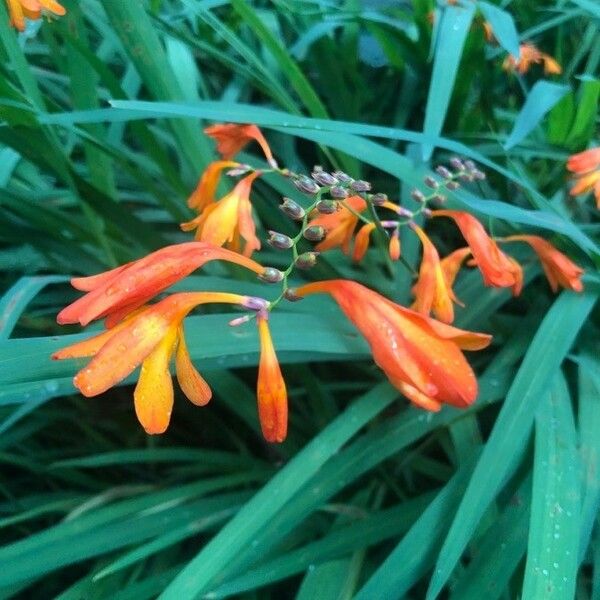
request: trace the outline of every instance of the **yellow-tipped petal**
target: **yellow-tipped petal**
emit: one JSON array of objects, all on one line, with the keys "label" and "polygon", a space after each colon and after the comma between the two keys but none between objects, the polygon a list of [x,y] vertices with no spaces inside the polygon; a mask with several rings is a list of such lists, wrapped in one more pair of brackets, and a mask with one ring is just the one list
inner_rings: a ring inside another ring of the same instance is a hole
[{"label": "yellow-tipped petal", "polygon": [[184,335],[183,327],[180,327],[179,334],[179,341],[176,354],[176,371],[178,382],[183,392],[192,403],[198,406],[204,406],[209,402],[212,396],[212,391],[208,384],[193,365],[186,343]]},{"label": "yellow-tipped petal", "polygon": [[164,432],[169,424],[173,405],[174,397],[172,380],[169,371],[169,364],[177,337],[177,325],[172,325],[167,333],[158,345],[143,361],[138,382],[134,392],[134,401],[136,414],[140,422],[148,434],[159,434]]}]

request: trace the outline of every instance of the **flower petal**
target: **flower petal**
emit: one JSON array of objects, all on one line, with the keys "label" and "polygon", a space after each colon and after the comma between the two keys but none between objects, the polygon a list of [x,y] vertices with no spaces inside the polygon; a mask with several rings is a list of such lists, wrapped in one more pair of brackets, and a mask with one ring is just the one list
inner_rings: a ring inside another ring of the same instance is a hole
[{"label": "flower petal", "polygon": [[178,382],[183,392],[192,403],[198,406],[203,406],[209,403],[212,396],[212,392],[210,387],[193,365],[186,343],[184,333],[183,326],[180,326],[179,333],[179,341],[176,354],[176,371]]}]

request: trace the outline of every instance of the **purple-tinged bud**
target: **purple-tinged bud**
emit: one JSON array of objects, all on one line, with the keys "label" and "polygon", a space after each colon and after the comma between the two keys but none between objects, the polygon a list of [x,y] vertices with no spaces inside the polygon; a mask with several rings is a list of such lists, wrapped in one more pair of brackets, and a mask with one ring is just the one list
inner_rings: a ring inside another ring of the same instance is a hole
[{"label": "purple-tinged bud", "polygon": [[413,189],[411,192],[411,198],[417,202],[422,203],[426,201],[426,197],[425,196],[421,191],[417,189]]},{"label": "purple-tinged bud", "polygon": [[438,193],[431,199],[435,202],[437,202],[443,204],[446,200],[446,196],[443,195]]},{"label": "purple-tinged bud", "polygon": [[270,283],[277,283],[283,280],[284,276],[283,272],[275,268],[271,267],[266,267],[262,273],[258,277],[265,282]]},{"label": "purple-tinged bud", "polygon": [[314,171],[311,175],[314,180],[321,185],[326,186],[331,186],[336,185],[340,182],[334,176],[324,171]]},{"label": "purple-tinged bud", "polygon": [[336,171],[331,174],[338,179],[338,180],[344,184],[348,185],[354,181],[354,179],[347,174],[342,171]]},{"label": "purple-tinged bud", "polygon": [[370,200],[373,205],[376,206],[380,206],[384,204],[384,203],[388,201],[388,197],[387,194],[383,193],[377,193],[370,196]]},{"label": "purple-tinged bud", "polygon": [[350,186],[351,189],[356,192],[366,192],[371,190],[371,183],[368,182],[363,180],[356,180],[351,183]]},{"label": "purple-tinged bud", "polygon": [[388,229],[394,229],[398,227],[399,221],[393,220],[382,220],[380,223],[383,228]]},{"label": "purple-tinged bud", "polygon": [[293,182],[296,188],[303,193],[309,195],[313,195],[319,192],[320,188],[316,182],[310,178],[304,175],[297,177]]},{"label": "purple-tinged bud", "polygon": [[476,169],[472,172],[472,174],[476,181],[477,180],[482,181],[486,179],[486,175],[483,171]]},{"label": "purple-tinged bud", "polygon": [[285,299],[291,302],[295,302],[305,299],[302,297],[297,295],[294,289],[293,288],[289,288],[284,291],[283,296]]},{"label": "purple-tinged bud", "polygon": [[321,214],[332,214],[336,212],[339,208],[338,202],[331,200],[324,199],[319,201],[316,206],[316,210]]},{"label": "purple-tinged bud", "polygon": [[313,225],[306,228],[303,232],[303,237],[308,240],[314,242],[318,242],[324,239],[327,233],[326,229],[322,226],[317,225]]},{"label": "purple-tinged bud", "polygon": [[251,318],[250,315],[244,315],[244,316],[233,319],[227,324],[232,327],[236,327],[246,323],[250,321]]},{"label": "purple-tinged bud", "polygon": [[263,298],[251,296],[247,296],[244,301],[243,304],[244,307],[250,310],[256,311],[260,311],[265,309],[269,306],[269,302]]},{"label": "purple-tinged bud", "polygon": [[348,193],[346,189],[340,186],[335,186],[331,188],[329,192],[332,198],[339,199],[344,199],[348,197]]},{"label": "purple-tinged bud", "polygon": [[296,258],[295,262],[295,266],[301,269],[309,269],[316,265],[318,255],[321,253],[317,252],[305,252]]},{"label": "purple-tinged bud", "polygon": [[475,163],[471,160],[466,160],[464,164],[465,164],[466,169],[470,171],[475,171],[477,168]]},{"label": "purple-tinged bud", "polygon": [[449,179],[452,177],[452,173],[445,167],[441,165],[435,169],[437,174],[441,176],[441,177],[445,179]]},{"label": "purple-tinged bud", "polygon": [[283,250],[287,250],[293,246],[293,240],[289,236],[273,231],[269,231],[269,237],[266,242],[273,247],[277,249]]},{"label": "purple-tinged bud", "polygon": [[298,221],[303,219],[306,213],[304,209],[296,202],[290,198],[284,197],[282,203],[279,208],[289,217],[293,219]]},{"label": "purple-tinged bud", "polygon": [[457,157],[452,157],[449,162],[453,169],[458,170],[456,171],[461,171],[465,170],[465,166],[461,160]]},{"label": "purple-tinged bud", "polygon": [[472,182],[474,178],[471,172],[464,171],[464,172],[459,173],[459,177],[461,181],[466,182]]},{"label": "purple-tinged bud", "polygon": [[456,181],[450,181],[446,183],[446,188],[449,190],[456,190],[460,188],[460,183]]},{"label": "purple-tinged bud", "polygon": [[245,164],[241,164],[229,170],[225,173],[229,176],[234,177],[238,176],[243,175],[254,169],[249,165]]},{"label": "purple-tinged bud", "polygon": [[413,216],[413,212],[405,208],[406,207],[399,206],[396,210],[396,212],[399,216],[404,217],[412,218]]},{"label": "purple-tinged bud", "polygon": [[432,189],[436,189],[439,187],[439,183],[431,176],[427,175],[424,179],[424,184],[428,187]]}]

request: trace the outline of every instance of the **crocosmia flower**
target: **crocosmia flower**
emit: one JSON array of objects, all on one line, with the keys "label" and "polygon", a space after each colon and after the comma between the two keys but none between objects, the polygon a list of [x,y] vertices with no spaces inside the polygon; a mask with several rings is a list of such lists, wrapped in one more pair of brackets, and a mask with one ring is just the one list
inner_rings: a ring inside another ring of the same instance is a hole
[{"label": "crocosmia flower", "polygon": [[217,150],[225,160],[230,160],[247,144],[254,139],[260,145],[268,162],[272,167],[277,168],[277,164],[273,156],[270,148],[260,129],[256,125],[248,124],[216,124],[205,129],[204,132],[217,142]]},{"label": "crocosmia flower", "polygon": [[567,163],[568,170],[575,174],[577,178],[576,182],[569,193],[574,196],[593,192],[596,200],[597,207],[600,211],[600,147],[596,147],[574,155],[570,156]]},{"label": "crocosmia flower", "polygon": [[180,225],[184,231],[196,230],[195,239],[218,246],[226,246],[234,252],[240,252],[245,256],[249,256],[256,250],[260,249],[261,244],[256,235],[256,228],[252,216],[252,208],[250,200],[250,193],[253,182],[260,175],[260,171],[255,171],[240,180],[231,192],[218,201],[205,206],[199,216],[188,222]]},{"label": "crocosmia flower", "polygon": [[195,190],[188,199],[188,206],[200,212],[207,206],[216,201],[215,195],[223,169],[238,167],[239,163],[232,161],[214,161],[208,165],[201,177]]},{"label": "crocosmia flower", "polygon": [[485,285],[495,287],[512,287],[514,293],[519,287],[519,281],[522,276],[520,266],[514,260],[503,253],[493,239],[489,237],[481,223],[474,217],[467,212],[448,210],[435,210],[431,212],[432,217],[445,216],[453,219],[459,228],[469,247],[476,265],[482,273]]},{"label": "crocosmia flower", "polygon": [[74,377],[74,383],[84,396],[92,397],[102,393],[123,380],[141,365],[140,375],[134,394],[135,409],[139,421],[149,434],[163,433],[168,427],[173,405],[173,388],[169,367],[172,356],[176,352],[176,371],[178,380],[183,391],[194,404],[205,405],[211,398],[210,388],[192,364],[184,339],[182,322],[186,315],[198,305],[209,303],[226,303],[247,306],[253,299],[235,294],[212,292],[195,292],[174,294],[153,305],[137,311],[112,328],[98,335],[58,351],[53,356],[54,360],[93,356],[92,360]]},{"label": "crocosmia flower", "polygon": [[331,295],[351,322],[357,327],[369,344],[376,364],[382,369],[392,384],[416,405],[431,411],[438,411],[444,403],[459,407],[466,407],[475,401],[478,393],[477,379],[460,349],[476,350],[484,348],[491,342],[491,336],[458,329],[396,304],[377,293],[355,282],[347,280],[328,280],[305,285],[293,291],[300,297],[316,293],[327,293]]},{"label": "crocosmia flower", "polygon": [[260,275],[264,272],[264,268],[254,261],[231,251],[202,242],[190,242],[168,246],[150,254],[145,257],[104,273],[89,277],[75,278],[71,280],[72,285],[77,289],[87,293],[61,311],[57,318],[59,324],[78,323],[85,325],[98,318],[107,317],[107,327],[115,324],[131,312],[143,305],[156,295],[210,261],[215,260],[223,260],[240,265],[251,270]]},{"label": "crocosmia flower", "polygon": [[21,31],[25,30],[25,18],[33,20],[37,20],[41,18],[43,11],[47,11],[57,16],[62,16],[66,14],[66,9],[60,4],[54,0],[7,0],[7,4],[9,12],[11,23],[15,28]]},{"label": "crocosmia flower", "polygon": [[257,314],[257,323],[261,348],[257,386],[257,396],[259,416],[263,435],[268,442],[283,442],[287,434],[288,408],[286,387],[275,351],[268,324],[268,314],[265,310]]},{"label": "crocosmia flower", "polygon": [[545,74],[560,74],[562,71],[560,64],[550,55],[541,51],[534,45],[530,43],[520,44],[520,55],[518,59],[512,55],[508,55],[503,64],[503,69],[507,71],[516,71],[522,74],[526,73],[533,64],[543,64]]},{"label": "crocosmia flower", "polygon": [[579,292],[583,291],[583,285],[581,278],[584,271],[549,242],[541,237],[533,235],[515,235],[502,239],[506,242],[517,241],[525,242],[530,245],[538,256],[550,285],[554,292],[558,291],[559,287]]},{"label": "crocosmia flower", "polygon": [[353,234],[359,219],[355,213],[361,213],[367,208],[367,204],[365,200],[359,196],[352,196],[344,200],[344,204],[350,208],[342,205],[335,213],[320,215],[312,219],[309,224],[311,226],[322,226],[326,231],[326,238],[315,247],[317,251],[322,252],[340,246],[345,254],[349,254]]}]

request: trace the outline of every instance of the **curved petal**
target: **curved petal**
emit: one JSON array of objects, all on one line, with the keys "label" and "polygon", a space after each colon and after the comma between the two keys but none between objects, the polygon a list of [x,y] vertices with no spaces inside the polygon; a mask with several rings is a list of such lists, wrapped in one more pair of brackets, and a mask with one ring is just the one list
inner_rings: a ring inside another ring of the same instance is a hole
[{"label": "curved petal", "polygon": [[203,406],[209,403],[212,396],[212,392],[210,387],[193,365],[186,343],[184,333],[183,326],[180,326],[178,335],[179,339],[176,355],[176,373],[179,385],[187,398],[194,404],[198,406]]}]

